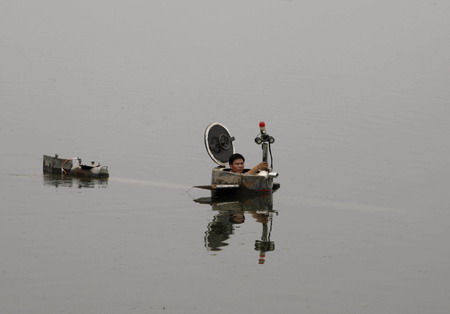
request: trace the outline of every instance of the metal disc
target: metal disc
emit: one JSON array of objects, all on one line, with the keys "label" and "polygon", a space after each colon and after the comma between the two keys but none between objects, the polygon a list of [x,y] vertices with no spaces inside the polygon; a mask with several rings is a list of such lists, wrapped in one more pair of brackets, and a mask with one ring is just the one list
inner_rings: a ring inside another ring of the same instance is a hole
[{"label": "metal disc", "polygon": [[213,161],[219,165],[226,166],[228,163],[229,159],[234,152],[234,147],[233,145],[234,137],[231,136],[227,128],[221,124],[217,122],[213,122],[207,126],[204,137],[206,150]]}]

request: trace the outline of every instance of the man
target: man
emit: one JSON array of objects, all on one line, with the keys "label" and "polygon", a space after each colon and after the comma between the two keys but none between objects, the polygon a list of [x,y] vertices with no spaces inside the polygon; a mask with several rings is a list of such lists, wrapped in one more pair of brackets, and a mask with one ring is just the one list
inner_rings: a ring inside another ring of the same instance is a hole
[{"label": "man", "polygon": [[231,172],[236,173],[242,173],[249,174],[256,174],[261,170],[265,170],[269,168],[267,162],[261,162],[251,169],[247,171],[245,171],[244,162],[245,162],[245,158],[240,154],[237,153],[232,155],[229,159],[229,164]]}]

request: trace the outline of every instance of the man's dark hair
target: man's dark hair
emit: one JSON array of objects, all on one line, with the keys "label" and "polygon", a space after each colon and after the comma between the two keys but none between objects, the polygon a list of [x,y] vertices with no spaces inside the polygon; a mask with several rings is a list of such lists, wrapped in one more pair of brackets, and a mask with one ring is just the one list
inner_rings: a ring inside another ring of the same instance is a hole
[{"label": "man's dark hair", "polygon": [[242,159],[245,163],[245,159],[241,154],[237,153],[234,153],[236,154],[231,155],[229,159],[229,163],[230,165],[233,164],[234,161],[238,159]]}]

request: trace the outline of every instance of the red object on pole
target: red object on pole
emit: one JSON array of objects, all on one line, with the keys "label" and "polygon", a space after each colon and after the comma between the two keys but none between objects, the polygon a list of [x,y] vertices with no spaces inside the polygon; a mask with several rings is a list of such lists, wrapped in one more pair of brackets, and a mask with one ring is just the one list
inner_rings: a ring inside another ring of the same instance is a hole
[{"label": "red object on pole", "polygon": [[259,123],[259,127],[262,133],[263,132],[264,134],[265,130],[265,123],[266,122],[262,121]]},{"label": "red object on pole", "polygon": [[264,264],[265,262],[265,252],[262,252],[260,253],[259,264]]}]

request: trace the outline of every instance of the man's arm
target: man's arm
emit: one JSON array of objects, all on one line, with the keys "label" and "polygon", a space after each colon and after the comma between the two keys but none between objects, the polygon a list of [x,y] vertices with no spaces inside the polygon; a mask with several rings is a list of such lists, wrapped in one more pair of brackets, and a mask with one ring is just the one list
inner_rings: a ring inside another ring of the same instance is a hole
[{"label": "man's arm", "polygon": [[261,162],[254,167],[245,173],[246,174],[256,174],[261,170],[269,169],[268,168],[268,163],[266,162]]}]

